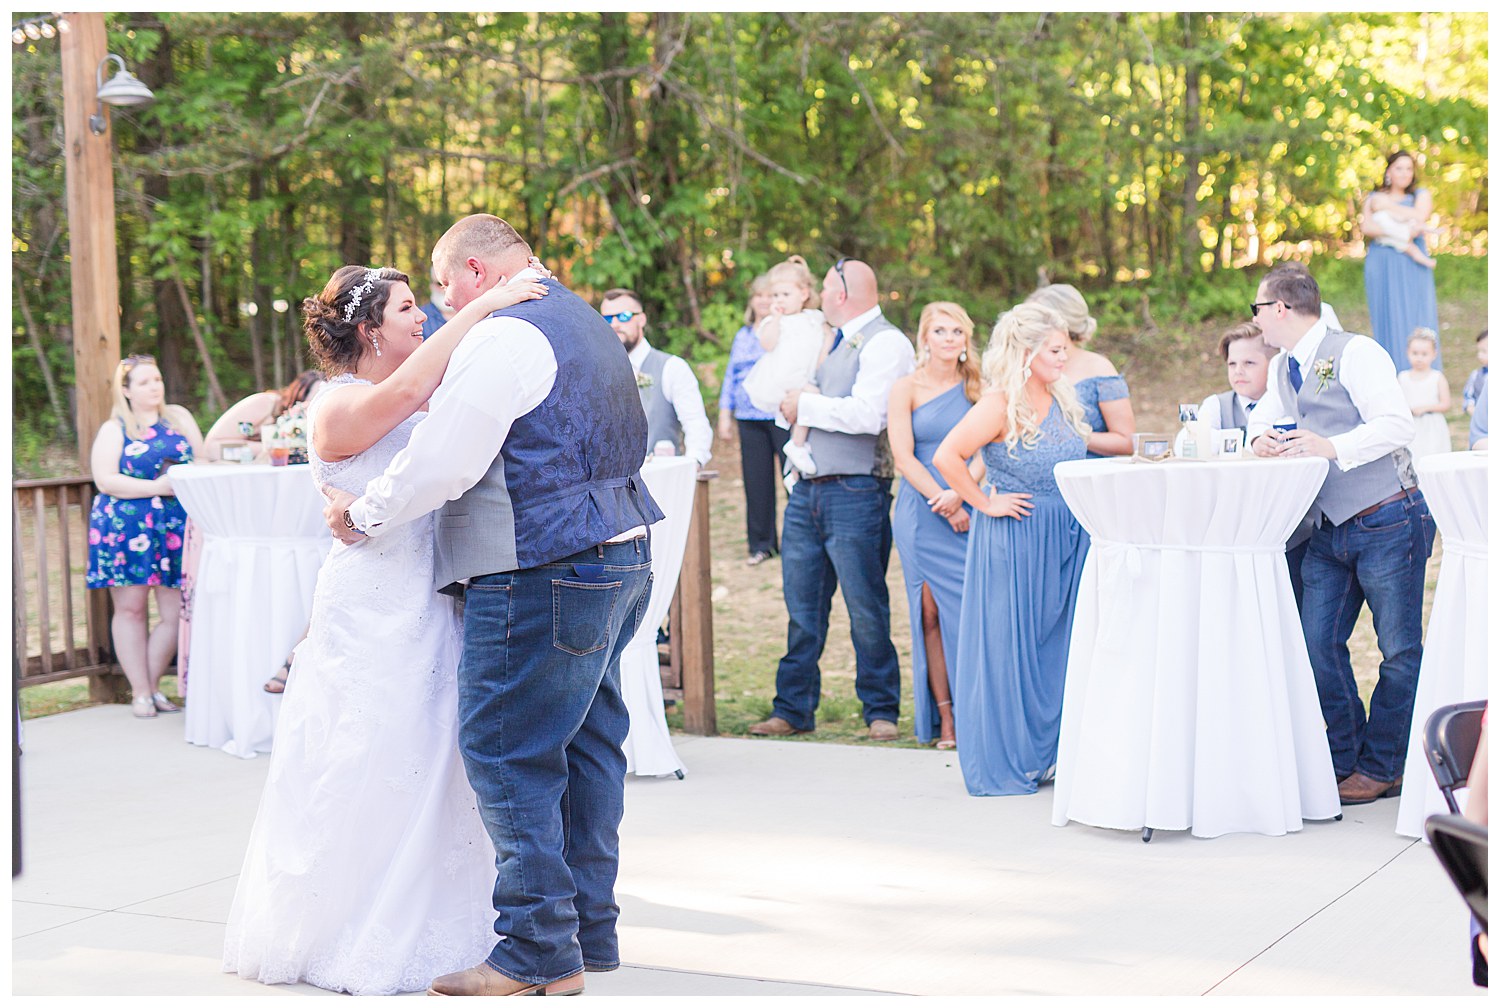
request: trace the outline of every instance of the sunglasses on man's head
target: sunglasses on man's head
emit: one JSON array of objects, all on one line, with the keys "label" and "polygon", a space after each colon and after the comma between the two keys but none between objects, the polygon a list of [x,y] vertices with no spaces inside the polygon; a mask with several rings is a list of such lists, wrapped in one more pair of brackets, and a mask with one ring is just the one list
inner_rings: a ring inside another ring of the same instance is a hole
[{"label": "sunglasses on man's head", "polygon": [[628,310],[612,314],[603,315],[603,319],[608,323],[613,323],[617,321],[623,323],[630,321],[637,313]]},{"label": "sunglasses on man's head", "polygon": [[844,264],[848,261],[847,257],[840,257],[836,262],[833,267],[841,282],[846,297],[849,291],[843,268]]}]

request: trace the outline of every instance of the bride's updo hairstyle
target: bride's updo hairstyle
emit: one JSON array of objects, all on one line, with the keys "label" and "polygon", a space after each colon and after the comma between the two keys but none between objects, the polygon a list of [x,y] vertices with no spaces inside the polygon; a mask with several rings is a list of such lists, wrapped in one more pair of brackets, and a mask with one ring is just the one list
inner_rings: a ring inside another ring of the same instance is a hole
[{"label": "bride's updo hairstyle", "polygon": [[394,268],[370,268],[347,264],[337,270],[320,293],[302,301],[304,325],[310,348],[324,374],[330,376],[355,371],[367,343],[359,328],[364,323],[372,330],[380,327],[392,284],[398,282],[410,284],[410,277]]}]

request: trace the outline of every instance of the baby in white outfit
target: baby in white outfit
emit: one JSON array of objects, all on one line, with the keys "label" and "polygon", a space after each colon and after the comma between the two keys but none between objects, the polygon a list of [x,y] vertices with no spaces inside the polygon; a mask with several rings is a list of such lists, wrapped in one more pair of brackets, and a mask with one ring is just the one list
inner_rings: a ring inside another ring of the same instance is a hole
[{"label": "baby in white outfit", "polygon": [[[831,344],[831,334],[826,329],[810,271],[803,257],[794,255],[768,272],[772,302],[771,313],[757,326],[756,334],[766,353],[755,364],[744,380],[744,388],[755,407],[779,416],[781,402],[792,390],[818,391],[812,377]],[[785,457],[804,475],[816,475],[816,466],[806,445],[807,427],[796,425],[784,450]]]}]

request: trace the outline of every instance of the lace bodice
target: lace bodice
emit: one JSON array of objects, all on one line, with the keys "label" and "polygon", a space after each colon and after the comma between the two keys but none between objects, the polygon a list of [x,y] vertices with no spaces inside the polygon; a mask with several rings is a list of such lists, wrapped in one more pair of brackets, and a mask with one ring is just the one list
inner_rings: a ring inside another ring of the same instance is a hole
[{"label": "lace bodice", "polygon": [[1037,495],[1054,495],[1059,492],[1053,473],[1054,466],[1059,462],[1083,458],[1086,453],[1085,439],[1066,423],[1061,409],[1054,400],[1041,425],[1041,437],[1034,448],[1027,448],[1018,441],[1013,457],[1004,441],[984,445],[983,455],[987,470],[986,482],[1001,492],[1022,492]]},{"label": "lace bodice", "polygon": [[330,378],[319,391],[308,408],[308,454],[313,476],[317,484],[326,485],[361,496],[368,481],[382,474],[393,459],[406,445],[417,423],[427,415],[420,411],[400,424],[364,452],[338,462],[327,462],[318,457],[313,442],[319,408],[326,396],[335,388],[352,384],[372,385],[369,381],[345,374]]}]

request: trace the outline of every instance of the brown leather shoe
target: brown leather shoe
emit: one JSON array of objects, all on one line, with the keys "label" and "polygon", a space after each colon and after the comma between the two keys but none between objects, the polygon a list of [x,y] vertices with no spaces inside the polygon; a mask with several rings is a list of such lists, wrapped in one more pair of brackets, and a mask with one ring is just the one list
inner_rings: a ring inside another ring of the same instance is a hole
[{"label": "brown leather shoe", "polygon": [[1341,805],[1357,805],[1370,803],[1382,797],[1397,797],[1401,794],[1403,778],[1399,776],[1392,782],[1384,782],[1375,780],[1356,770],[1337,786]]},{"label": "brown leather shoe", "polygon": [[877,719],[871,722],[868,729],[868,738],[872,741],[895,741],[898,737],[898,728],[892,721]]},{"label": "brown leather shoe", "polygon": [[752,725],[748,730],[749,734],[760,736],[786,736],[811,733],[811,729],[804,730],[795,728],[786,720],[778,716],[772,716],[766,720]]},{"label": "brown leather shoe", "polygon": [[497,971],[486,962],[481,962],[478,966],[436,978],[427,991],[429,996],[513,996],[546,995],[561,996],[582,994],[584,989],[584,979],[582,971],[548,983],[532,984],[512,979]]}]

